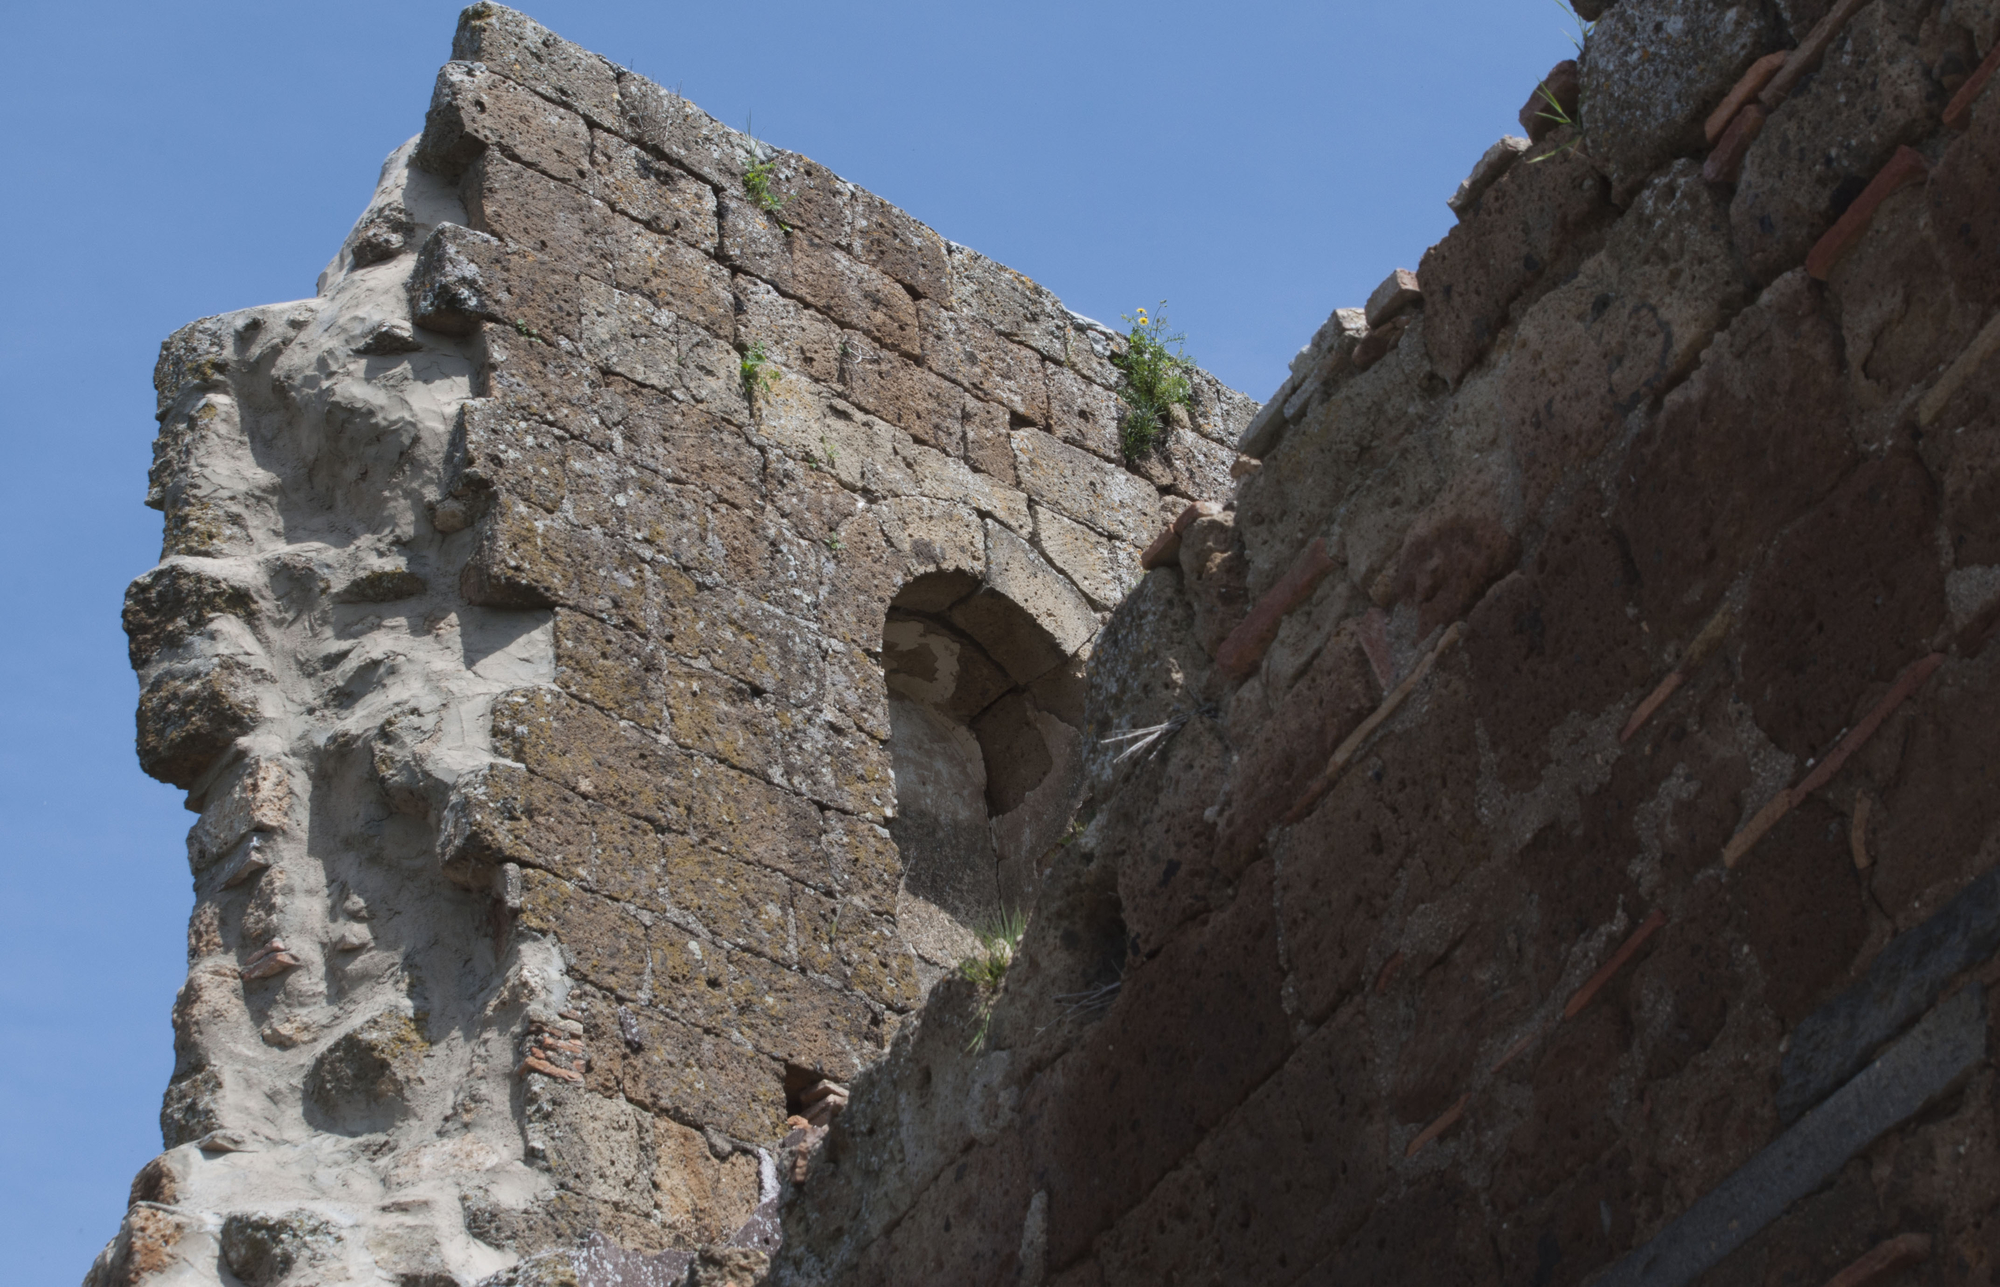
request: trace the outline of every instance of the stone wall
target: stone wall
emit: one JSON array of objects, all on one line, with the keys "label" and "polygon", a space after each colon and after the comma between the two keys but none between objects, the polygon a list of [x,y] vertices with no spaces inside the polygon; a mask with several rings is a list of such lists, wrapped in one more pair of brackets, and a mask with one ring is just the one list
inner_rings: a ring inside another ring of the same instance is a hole
[{"label": "stone wall", "polygon": [[166,341],[156,377],[161,428],[149,502],[165,512],[163,561],[127,595],[143,768],[188,792],[195,899],[160,1156],[134,1182],[131,1211],[89,1283],[187,1283],[677,1281],[699,1248],[754,1261],[771,1245],[788,1116],[824,1122],[987,921],[1031,905],[1083,789],[1083,672],[1109,612],[1139,580],[1142,547],[1194,500],[1220,496],[1255,403],[1199,375],[1191,414],[1137,461],[1118,449],[1120,336],[1065,310],[1052,294],[809,161],[724,128],[688,103],[493,4],[466,10],[421,135],[396,153],[313,299],[200,320]]},{"label": "stone wall", "polygon": [[769,1281],[782,1284],[1989,1283],[2000,1277],[2000,1079],[1989,1038],[2000,941],[2000,507],[2000,268],[2000,8],[1961,0],[1619,0],[1576,7],[1598,21],[1579,59],[1544,82],[1568,125],[1536,99],[1453,200],[1457,226],[1362,309],[1336,311],[1241,440],[1258,463],[1224,509],[1175,524],[1176,553],[1121,604],[1092,655],[1084,725],[1159,736],[1085,746],[1084,827],[1052,865],[1024,943],[997,990],[960,977],[939,984],[802,1165]]}]

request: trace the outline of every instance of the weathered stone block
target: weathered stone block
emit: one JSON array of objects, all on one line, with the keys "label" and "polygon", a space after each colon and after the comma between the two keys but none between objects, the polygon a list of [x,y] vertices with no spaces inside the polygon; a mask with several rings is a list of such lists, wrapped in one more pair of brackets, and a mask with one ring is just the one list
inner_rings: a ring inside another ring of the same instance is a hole
[{"label": "weathered stone block", "polygon": [[627,1002],[641,999],[647,993],[650,976],[645,924],[625,905],[584,890],[539,870],[524,871],[522,904],[515,923],[521,929],[550,935],[563,945],[565,964],[579,977]]},{"label": "weathered stone block", "polygon": [[326,1128],[350,1134],[376,1130],[406,1114],[430,1044],[411,1016],[397,1011],[383,1011],[371,1016],[341,1036],[314,1059],[303,1084],[309,1108],[318,1110]]},{"label": "weathered stone block", "polygon": [[967,405],[971,400],[959,387],[896,352],[883,348],[867,335],[850,330],[839,335],[838,382],[855,404],[905,430],[917,441],[954,457],[966,457]]},{"label": "weathered stone block", "polygon": [[224,657],[170,665],[150,680],[141,692],[137,716],[139,766],[151,777],[190,790],[219,756],[226,752],[238,737],[250,731],[261,717],[257,690],[268,677],[240,659]]},{"label": "weathered stone block", "polygon": [[1580,466],[1613,440],[1620,420],[1663,396],[1688,373],[1712,336],[1751,293],[1730,248],[1725,209],[1690,161],[1679,162],[1645,188],[1626,217],[1612,229],[1601,252],[1583,264],[1574,277],[1518,313],[1521,334],[1500,374],[1499,396],[1522,471],[1523,505],[1532,514]]},{"label": "weathered stone block", "polygon": [[191,828],[187,840],[190,865],[197,872],[228,855],[246,835],[256,832],[281,832],[288,828],[294,795],[290,778],[283,761],[258,758],[247,763],[226,782],[210,789],[200,820]]},{"label": "weathered stone block", "polygon": [[1784,750],[1802,759],[1826,753],[1871,685],[1889,683],[1903,666],[1923,653],[1944,615],[1943,575],[1935,543],[1936,491],[1933,481],[1912,454],[1897,452],[1864,465],[1778,541],[1752,583],[1742,628],[1741,685],[1762,729]]},{"label": "weathered stone block", "polygon": [[939,234],[879,197],[855,188],[850,199],[849,245],[857,259],[883,271],[921,297],[943,302],[949,298],[950,283],[947,244]]},{"label": "weathered stone block", "polygon": [[487,147],[495,147],[552,178],[575,184],[589,174],[590,133],[581,118],[477,63],[451,62],[439,72],[423,134],[413,159],[416,166],[454,181]]},{"label": "weathered stone block", "polygon": [[1886,4],[1865,6],[1836,40],[1816,74],[1771,113],[1759,136],[1746,155],[1730,213],[1735,243],[1746,267],[1761,280],[1770,281],[1797,264],[1902,144],[1915,142],[1931,128],[1943,97],[1914,43],[1914,5]]},{"label": "weathered stone block", "polygon": [[747,423],[750,412],[736,354],[729,345],[673,309],[659,307],[643,296],[587,282],[582,285],[582,316],[578,337],[585,354],[613,373],[669,395],[682,394],[712,413],[734,423]]},{"label": "weathered stone block", "polygon": [[462,10],[452,46],[453,60],[479,63],[546,98],[603,125],[617,121],[619,69],[604,58],[559,37],[524,14],[497,4],[481,2]]},{"label": "weathered stone block", "polygon": [[445,874],[465,888],[482,892],[492,888],[495,872],[506,862],[539,869],[584,888],[624,901],[652,907],[663,907],[665,849],[661,835],[648,825],[513,765],[497,765],[457,782],[441,826],[439,852]]},{"label": "weathered stone block", "polygon": [[1537,160],[1561,145],[1554,141],[1535,150],[1534,164],[1513,165],[1466,209],[1457,225],[1423,255],[1418,274],[1425,287],[1424,341],[1438,373],[1455,382],[1477,363],[1517,305],[1532,302],[1539,284],[1561,282],[1575,266],[1596,249],[1594,234],[1616,214],[1599,173],[1573,152]]},{"label": "weathered stone block", "polygon": [[668,830],[688,832],[689,807],[682,792],[687,769],[685,754],[663,745],[560,692],[548,688],[511,692],[496,700],[493,710],[493,736],[496,752],[588,799],[597,799],[622,812]]},{"label": "weathered stone block", "polygon": [[925,365],[954,382],[1004,406],[1010,412],[1036,424],[1048,424],[1047,390],[1041,360],[1033,351],[1004,339],[988,324],[943,307],[929,300],[919,301],[922,355]]},{"label": "weathered stone block", "polygon": [[1051,432],[1064,441],[1114,464],[1123,461],[1119,427],[1124,413],[1124,404],[1114,393],[1084,378],[1066,367],[1051,363],[1046,367]]},{"label": "weathered stone block", "polygon": [[292,1273],[296,1267],[327,1258],[339,1240],[339,1233],[325,1217],[306,1209],[296,1209],[277,1214],[233,1213],[223,1220],[220,1237],[222,1259],[234,1276],[251,1287],[273,1287]]},{"label": "weathered stone block", "polygon": [[1151,539],[1160,508],[1159,494],[1150,483],[1038,430],[1020,430],[1011,435],[1018,485],[1033,499],[1095,529],[1134,544]]},{"label": "weathered stone block", "polygon": [[1590,152],[1607,166],[1615,200],[1624,203],[1654,171],[1672,159],[1703,146],[1702,122],[1752,62],[1778,45],[1777,17],[1766,3],[1691,3],[1686,0],[1621,0],[1593,28],[1581,75],[1581,121]]},{"label": "weathered stone block", "polygon": [[718,225],[714,190],[677,167],[661,161],[617,135],[594,129],[591,134],[591,176],[585,181],[586,192],[656,232],[673,237],[705,253],[714,253],[717,247]]},{"label": "weathered stone block", "polygon": [[[1853,448],[1841,428],[1851,413],[1847,384],[1836,375],[1842,343],[1801,272],[1785,277],[1719,335],[1689,380],[1667,397],[1659,417],[1638,437],[1615,520],[1627,539],[1640,577],[1641,601],[1648,619],[1680,641],[1690,640],[1740,571],[1752,563],[1780,528],[1833,488],[1855,461]],[[1745,422],[1766,426],[1759,436],[1740,433]]]},{"label": "weathered stone block", "polygon": [[1073,346],[1070,341],[1068,315],[1053,291],[965,246],[950,246],[950,309],[988,325],[1001,336],[1033,349],[1054,363],[1068,362]]},{"label": "weathered stone block", "polygon": [[128,639],[128,655],[134,670],[142,669],[161,651],[180,645],[218,616],[232,616],[248,622],[258,616],[254,591],[216,570],[192,561],[175,561],[156,568],[135,579],[126,591],[122,620]]}]

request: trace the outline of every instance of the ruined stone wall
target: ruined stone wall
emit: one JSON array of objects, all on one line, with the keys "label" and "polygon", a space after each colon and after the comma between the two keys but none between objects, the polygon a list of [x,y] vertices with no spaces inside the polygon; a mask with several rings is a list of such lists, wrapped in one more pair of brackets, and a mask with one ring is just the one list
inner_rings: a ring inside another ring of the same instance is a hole
[{"label": "ruined stone wall", "polygon": [[1989,1037],[2000,935],[2000,315],[2000,11],[1988,0],[1620,0],[1576,7],[1598,25],[1522,116],[1538,139],[1499,143],[1452,202],[1461,219],[1419,265],[1318,333],[1241,443],[1259,461],[1223,512],[1186,514],[1173,562],[1151,571],[1114,614],[1090,661],[1086,726],[1159,735],[1088,746],[1082,832],[1053,864],[1022,948],[996,990],[959,977],[939,985],[806,1162],[769,1281],[792,1284],[1564,1284],[1989,1283],[2000,1277],[2000,1078]]},{"label": "ruined stone wall", "polygon": [[953,243],[803,157],[768,148],[505,8],[467,9],[421,136],[397,152],[313,299],[200,320],[166,341],[156,377],[161,427],[149,502],[165,512],[163,559],[126,600],[144,769],[188,791],[195,900],[159,1157],[135,1181],[130,1213],[89,1282],[218,1283],[677,1282],[696,1249],[733,1239],[753,1259],[770,1245],[789,1115],[823,1121],[987,921],[1031,903],[1083,789],[1083,672],[1107,615],[1139,578],[1142,547],[1193,500],[1219,496],[1255,404],[1201,374],[1191,409],[1154,452],[1128,462],[1118,445],[1120,339],[1020,275]]}]

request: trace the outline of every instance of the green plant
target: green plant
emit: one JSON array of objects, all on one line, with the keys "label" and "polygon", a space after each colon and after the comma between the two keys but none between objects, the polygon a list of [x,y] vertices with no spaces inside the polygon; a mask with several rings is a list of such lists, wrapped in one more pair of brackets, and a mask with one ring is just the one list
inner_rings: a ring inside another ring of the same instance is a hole
[{"label": "green plant", "polygon": [[829,552],[837,553],[843,548],[843,544],[837,536],[830,535],[825,538],[825,545]]},{"label": "green plant", "polygon": [[547,340],[542,336],[529,324],[525,318],[516,318],[512,325],[519,335],[533,342],[546,344]]},{"label": "green plant", "polygon": [[1581,58],[1589,38],[1594,30],[1595,22],[1585,20],[1575,9],[1573,5],[1563,0],[1551,0],[1577,26],[1577,35],[1564,33],[1574,46]]},{"label": "green plant", "polygon": [[759,397],[769,392],[776,382],[776,374],[761,340],[751,343],[743,352],[739,361],[739,374],[746,398],[754,407]]},{"label": "green plant", "polygon": [[960,963],[959,972],[962,977],[975,984],[978,990],[978,1020],[965,1049],[975,1052],[985,1045],[994,1005],[1025,932],[1026,918],[1018,911],[1004,911],[998,921],[975,932],[977,946],[973,954]]},{"label": "green plant", "polygon": [[1118,395],[1127,406],[1120,422],[1121,449],[1128,460],[1135,460],[1154,448],[1165,428],[1172,408],[1191,406],[1193,362],[1184,355],[1184,335],[1168,333],[1163,300],[1161,313],[1151,318],[1143,308],[1123,319],[1129,324],[1127,351],[1113,359],[1126,377]]},{"label": "green plant", "polygon": [[[1542,118],[1555,122],[1557,126],[1574,130],[1573,137],[1562,146],[1537,157],[1530,158],[1531,163],[1538,163],[1579,148],[1583,140],[1581,125],[1568,113],[1544,82],[1538,85],[1536,93],[1546,103],[1546,109],[1538,114]],[[1565,34],[1575,48],[1579,59],[1583,57],[1587,42],[1594,31],[1595,21],[1585,21],[1566,0],[1552,0],[1575,24],[1577,31],[1575,35]]]},{"label": "green plant", "polygon": [[1580,148],[1583,138],[1581,126],[1566,110],[1544,82],[1537,87],[1537,95],[1542,98],[1546,106],[1538,115],[1542,118],[1555,122],[1558,127],[1571,129],[1573,133],[1569,140],[1559,147],[1529,159],[1530,164],[1540,163]]}]

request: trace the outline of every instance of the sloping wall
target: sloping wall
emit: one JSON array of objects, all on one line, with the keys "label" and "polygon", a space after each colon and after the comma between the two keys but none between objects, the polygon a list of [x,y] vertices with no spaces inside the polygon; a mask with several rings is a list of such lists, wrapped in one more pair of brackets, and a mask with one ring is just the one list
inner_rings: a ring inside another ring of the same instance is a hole
[{"label": "sloping wall", "polygon": [[[161,428],[150,499],[167,517],[161,566],[133,584],[125,616],[140,679],[139,752],[147,771],[188,791],[196,902],[159,1158],[135,1182],[131,1212],[89,1282],[302,1282],[669,1281],[710,1243],[769,1246],[788,1113],[826,1114],[968,945],[981,917],[1030,900],[1081,790],[1082,672],[1107,614],[1140,575],[1141,547],[1193,499],[1219,495],[1254,403],[1200,375],[1191,416],[1141,460],[1119,453],[1118,339],[1022,276],[955,244],[805,158],[768,148],[503,7],[467,9],[421,136],[397,152],[314,299],[201,320],[166,341],[157,374]],[[964,752],[958,775],[925,779],[902,815],[896,783],[932,766],[926,736]],[[968,856],[935,841],[940,817],[986,846]]]},{"label": "sloping wall", "polygon": [[961,978],[940,985],[809,1159],[769,1281],[788,1284],[1140,1284],[1989,1282],[2000,1270],[2000,1086],[1988,1035],[2000,926],[2000,547],[1992,486],[2000,431],[2000,96],[1989,89],[2000,19],[1990,2],[1728,3],[1616,0],[1549,94],[1579,129],[1524,111],[1541,140],[1498,145],[1454,202],[1461,221],[1407,279],[1328,321],[1243,440],[1262,466],[1120,605],[1091,659],[1088,727],[1168,730],[1140,756],[1092,745],[1082,835],[1064,850],[998,995]]}]

